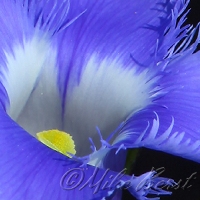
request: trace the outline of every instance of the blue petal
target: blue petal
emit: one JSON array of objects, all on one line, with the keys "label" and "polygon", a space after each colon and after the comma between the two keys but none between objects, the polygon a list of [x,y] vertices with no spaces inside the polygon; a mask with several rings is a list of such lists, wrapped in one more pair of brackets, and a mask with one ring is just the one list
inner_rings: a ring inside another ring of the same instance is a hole
[{"label": "blue petal", "polygon": [[[82,72],[84,69],[85,65],[94,53],[98,54],[100,60],[102,61],[104,58],[109,57],[113,59],[121,60],[124,65],[124,68],[128,67],[128,64],[133,62],[130,53],[141,63],[149,63],[149,59],[155,51],[155,44],[158,37],[163,34],[170,21],[171,11],[175,4],[170,2],[165,3],[161,0],[145,2],[145,0],[137,1],[129,0],[125,2],[121,0],[114,3],[111,1],[97,2],[93,0],[88,2],[82,0],[80,1],[75,1],[71,2],[68,18],[70,19],[86,10],[86,12],[74,23],[66,30],[64,35],[61,33],[59,40],[59,53],[58,58],[60,74],[61,87],[65,96],[66,85],[68,84],[70,76],[73,77],[75,84],[81,79]],[[181,9],[176,6],[179,11]],[[97,65],[95,69],[99,69]]]},{"label": "blue petal", "polygon": [[[155,105],[152,106],[146,109],[134,117],[137,122],[140,118],[140,128],[143,123],[143,128],[146,121],[153,122],[155,126],[153,131],[151,135],[149,133],[149,142],[145,143],[144,141],[147,141],[147,135],[142,137],[140,145],[148,147],[154,149],[161,150],[172,154],[181,156],[185,158],[200,162],[200,130],[199,119],[200,105],[200,98],[199,87],[200,81],[199,64],[199,53],[189,56],[184,59],[180,60],[169,66],[171,72],[166,76],[161,79],[161,86],[170,91],[161,98],[155,101]],[[157,113],[158,116],[157,119],[153,111]],[[136,123],[134,127],[137,127]],[[157,125],[158,129],[155,128]]]},{"label": "blue petal", "polygon": [[[64,175],[72,170],[77,168],[77,172],[71,171],[71,173],[79,173],[80,176],[83,176],[81,171],[80,164],[75,162],[52,150],[43,145],[23,130],[4,113],[1,110],[0,119],[0,154],[1,152],[0,169],[1,178],[0,185],[1,185],[0,194],[1,199],[39,199],[45,198],[48,199],[69,199],[73,198],[80,199],[84,198],[89,199],[93,199],[93,194],[94,190],[88,187],[86,187],[81,190],[72,187],[72,189],[64,190],[67,186],[64,179]],[[84,173],[84,179],[85,181],[89,179],[94,171],[93,167],[88,166]],[[105,170],[100,172],[101,176]]]},{"label": "blue petal", "polygon": [[[143,174],[141,177],[129,177],[125,175],[108,170],[110,169],[104,170],[98,169],[90,166],[80,167],[80,162],[76,162],[50,149],[31,136],[10,119],[5,112],[1,110],[0,115],[0,152],[1,156],[0,163],[0,178],[0,198],[5,200],[12,199],[47,199],[89,199],[102,199],[103,197],[107,198],[114,195],[114,191],[119,188],[118,186],[121,182],[120,188],[123,186],[128,186],[132,194],[140,199],[144,199],[147,194],[155,187],[157,187],[159,181],[162,180],[164,185],[172,185],[174,181],[163,178],[152,178],[154,172],[150,172],[148,176]],[[169,194],[163,191],[158,194]]]},{"label": "blue petal", "polygon": [[[88,2],[82,1],[75,1],[71,2],[68,18],[70,19],[85,10],[86,11],[77,21],[56,37],[55,44],[58,48],[58,60],[59,86],[62,97],[62,102],[64,129],[72,134],[79,148],[78,151],[82,156],[90,151],[82,147],[81,142],[87,142],[87,137],[92,137],[96,143],[97,139],[95,136],[95,126],[100,127],[104,136],[108,136],[117,126],[123,119],[133,111],[143,108],[149,103],[150,89],[152,82],[149,77],[152,76],[147,67],[154,62],[154,56],[156,49],[157,39],[163,35],[171,20],[171,9],[175,7],[174,2],[163,3],[163,1],[134,1],[130,0],[125,2],[121,0],[114,3],[110,1],[97,2],[92,0]],[[182,7],[177,2],[176,9],[180,11]],[[133,90],[138,84],[142,87],[137,89]],[[137,96],[142,96],[142,100]],[[85,134],[79,134],[84,131]],[[138,64],[143,63],[143,65]]]},{"label": "blue petal", "polygon": [[[92,191],[87,190],[86,193],[78,191],[66,191],[61,188],[60,183],[62,176],[71,168],[79,167],[78,163],[73,162],[43,145],[23,130],[4,113],[1,111],[0,117],[1,121],[0,126],[0,147],[1,157],[0,164],[1,172],[0,170],[1,177],[0,186],[1,184],[0,195],[1,199],[40,199],[44,198],[51,199],[69,199],[73,197],[79,199],[79,195],[84,196],[84,194],[87,199],[91,199],[92,195]],[[90,175],[86,173],[86,177],[89,177]]]},{"label": "blue petal", "polygon": [[[185,14],[181,17],[177,26],[172,25],[176,22],[178,16],[182,14],[185,8],[184,5],[182,12],[174,14],[174,20],[168,30],[168,32],[164,37],[157,55],[161,55],[160,60],[157,64],[158,69],[160,66],[160,78],[157,84],[159,87],[153,91],[154,101],[153,99],[152,104],[132,115],[126,122],[126,124],[121,132],[121,134],[115,142],[119,148],[122,143],[126,148],[135,147],[145,147],[162,151],[183,157],[200,163],[200,125],[199,127],[200,98],[199,87],[200,81],[199,64],[200,66],[199,58],[200,52],[193,53],[196,49],[200,37],[197,33],[197,39],[194,38],[196,32],[199,27],[192,29],[192,27],[182,25],[185,19]],[[179,37],[181,37],[182,41],[180,44]]]}]

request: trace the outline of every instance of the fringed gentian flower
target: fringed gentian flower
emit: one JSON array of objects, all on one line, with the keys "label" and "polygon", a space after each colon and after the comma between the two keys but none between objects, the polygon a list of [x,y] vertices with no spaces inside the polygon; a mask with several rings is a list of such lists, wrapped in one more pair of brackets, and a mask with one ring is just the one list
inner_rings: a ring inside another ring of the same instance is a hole
[{"label": "fringed gentian flower", "polygon": [[[45,0],[0,0],[0,100],[1,104],[0,117],[0,199],[35,199],[112,199],[120,199],[120,188],[126,188],[138,199],[147,199],[148,194],[160,195],[169,193],[160,188],[164,185],[172,185],[173,181],[169,179],[154,177],[154,172],[148,172],[139,177],[119,176],[119,172],[123,169],[127,148],[145,147],[169,153],[199,162],[200,158],[199,116],[200,108],[200,94],[199,89],[200,75],[198,53],[194,53],[198,42],[198,37],[193,44],[198,27],[194,28],[188,25],[183,25],[187,16],[186,8],[189,2],[184,0],[155,0],[151,1],[139,0],[116,1],[108,0],[75,0],[71,1]],[[88,149],[91,143],[92,152]],[[111,177],[117,177],[114,182]]]}]

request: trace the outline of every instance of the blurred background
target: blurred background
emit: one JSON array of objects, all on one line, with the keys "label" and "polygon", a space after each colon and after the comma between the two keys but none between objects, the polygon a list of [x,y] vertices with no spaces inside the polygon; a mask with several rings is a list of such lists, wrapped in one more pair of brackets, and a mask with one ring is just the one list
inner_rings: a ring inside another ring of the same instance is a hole
[{"label": "blurred background", "polygon": [[[137,176],[149,171],[153,168],[159,171],[159,172],[163,171],[160,176],[166,177],[174,179],[178,184],[179,182],[179,187],[175,188],[169,188],[169,191],[173,192],[173,194],[169,196],[161,196],[160,200],[200,200],[200,164],[174,156],[170,155],[164,153],[146,149],[142,148],[138,150],[136,162],[132,165],[131,170],[131,174],[135,174]],[[188,8],[191,8],[190,12],[188,15],[186,23],[193,24],[195,27],[200,20],[200,0],[191,0]],[[135,198],[130,195],[125,189],[123,192],[123,200],[135,200]]]}]

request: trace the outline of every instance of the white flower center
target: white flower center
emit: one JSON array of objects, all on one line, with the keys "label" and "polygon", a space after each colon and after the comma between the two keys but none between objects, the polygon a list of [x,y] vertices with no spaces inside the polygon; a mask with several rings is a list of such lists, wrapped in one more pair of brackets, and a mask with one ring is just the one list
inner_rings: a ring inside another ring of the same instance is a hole
[{"label": "white flower center", "polygon": [[82,72],[80,82],[75,84],[69,84],[75,81],[71,75],[67,90],[66,103],[63,120],[62,116],[61,96],[59,93],[56,66],[58,64],[56,55],[58,50],[52,47],[48,39],[40,38],[35,36],[32,40],[24,41],[24,44],[16,44],[13,48],[13,55],[9,52],[5,52],[8,71],[2,72],[5,76],[3,83],[8,93],[10,101],[7,111],[9,115],[30,133],[34,135],[38,132],[49,129],[57,129],[65,131],[69,133],[73,136],[76,146],[77,154],[84,155],[90,151],[88,137],[92,137],[94,142],[99,141],[95,126],[98,126],[105,138],[131,113],[143,108],[151,102],[150,94],[152,87],[156,80],[149,81],[149,72],[146,70],[140,73],[137,72],[137,67],[134,62],[125,68],[118,58],[104,58],[102,61],[94,52],[87,63],[82,63],[83,66],[69,66],[75,68],[74,73],[80,73],[79,67],[82,67]]}]

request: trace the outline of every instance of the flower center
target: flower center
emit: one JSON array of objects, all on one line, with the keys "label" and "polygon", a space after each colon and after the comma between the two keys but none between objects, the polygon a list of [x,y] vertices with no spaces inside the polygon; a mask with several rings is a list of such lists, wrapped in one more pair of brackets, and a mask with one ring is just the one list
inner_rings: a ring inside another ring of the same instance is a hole
[{"label": "flower center", "polygon": [[[102,131],[105,138],[129,115],[145,107],[151,103],[153,87],[156,83],[156,79],[150,78],[152,76],[148,70],[143,70],[140,74],[137,69],[137,65],[133,66],[132,62],[125,67],[123,62],[118,58],[107,58],[102,59],[98,54],[92,53],[82,64],[73,60],[72,70],[69,77],[65,74],[68,64],[68,58],[60,58],[67,60],[62,62],[58,60],[60,54],[58,49],[54,47],[54,43],[45,36],[41,37],[41,34],[35,33],[33,37],[13,45],[13,52],[8,51],[5,56],[7,68],[2,72],[4,77],[3,84],[9,97],[5,103],[6,110],[9,116],[27,131],[35,137],[37,133],[44,130],[59,129],[71,133],[76,144],[76,148],[78,156],[84,156],[91,152],[89,144],[88,138],[92,138],[98,148],[100,147],[98,134],[97,136],[95,128],[97,125]],[[57,147],[52,147],[53,142],[48,146],[58,151],[63,152]],[[45,137],[45,144],[49,142]],[[62,153],[66,154],[66,150]],[[61,141],[65,140],[62,137]]]},{"label": "flower center", "polygon": [[43,131],[38,133],[37,132],[37,137],[39,141],[40,141],[44,144],[53,149],[69,157],[71,157],[72,156],[68,153],[74,154],[76,153],[75,146],[74,142],[71,135],[65,132],[54,129],[54,130]]}]

